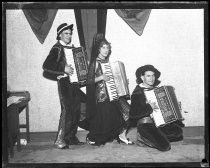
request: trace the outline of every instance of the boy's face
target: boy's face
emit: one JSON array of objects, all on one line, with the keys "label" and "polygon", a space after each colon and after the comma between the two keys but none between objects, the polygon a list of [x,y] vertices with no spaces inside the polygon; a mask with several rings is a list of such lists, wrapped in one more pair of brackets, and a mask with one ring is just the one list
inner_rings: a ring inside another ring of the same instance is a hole
[{"label": "boy's face", "polygon": [[73,32],[69,29],[65,30],[59,35],[60,37],[60,41],[61,39],[64,43],[68,44],[71,43],[72,33]]},{"label": "boy's face", "polygon": [[155,73],[152,71],[147,71],[144,73],[145,74],[141,76],[141,78],[143,82],[143,83],[145,86],[152,87],[154,85],[155,79]]}]

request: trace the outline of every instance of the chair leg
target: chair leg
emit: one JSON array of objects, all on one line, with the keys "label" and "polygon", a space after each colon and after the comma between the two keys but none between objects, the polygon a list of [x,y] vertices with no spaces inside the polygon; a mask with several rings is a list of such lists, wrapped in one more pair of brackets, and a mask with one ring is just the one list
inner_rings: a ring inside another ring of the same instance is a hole
[{"label": "chair leg", "polygon": [[14,156],[14,150],[13,145],[10,145],[9,150],[10,157],[13,158]]},{"label": "chair leg", "polygon": [[27,103],[26,110],[26,130],[27,142],[30,142],[30,137],[29,124],[29,106]]},{"label": "chair leg", "polygon": [[20,151],[21,151],[20,136],[18,134],[17,145],[17,150]]},{"label": "chair leg", "polygon": [[17,150],[20,151],[21,151],[21,146],[20,142],[21,136],[20,138],[20,133],[19,120],[19,115],[18,118],[18,127],[17,140]]},{"label": "chair leg", "polygon": [[14,150],[13,143],[11,137],[11,135],[9,135],[8,142],[8,148],[10,157],[13,158],[14,156]]}]

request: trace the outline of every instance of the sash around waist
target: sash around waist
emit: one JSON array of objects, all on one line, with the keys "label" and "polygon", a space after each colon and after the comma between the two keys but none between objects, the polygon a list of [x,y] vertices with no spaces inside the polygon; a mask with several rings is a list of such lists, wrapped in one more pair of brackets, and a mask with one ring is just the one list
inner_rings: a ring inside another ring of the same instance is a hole
[{"label": "sash around waist", "polygon": [[60,80],[61,78],[65,78],[69,76],[66,74],[62,75],[57,76],[57,79]]},{"label": "sash around waist", "polygon": [[151,117],[145,117],[140,119],[139,119],[137,123],[137,125],[142,124],[149,123],[153,123],[153,121]]}]

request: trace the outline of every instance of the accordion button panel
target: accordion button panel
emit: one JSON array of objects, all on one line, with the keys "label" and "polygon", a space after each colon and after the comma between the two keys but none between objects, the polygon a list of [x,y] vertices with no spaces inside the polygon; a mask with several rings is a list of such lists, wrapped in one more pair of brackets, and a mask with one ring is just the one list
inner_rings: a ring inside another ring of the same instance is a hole
[{"label": "accordion button panel", "polygon": [[64,48],[64,51],[66,56],[67,64],[71,64],[73,69],[74,69],[74,71],[72,75],[70,76],[69,77],[71,82],[78,82],[78,77],[77,76],[76,69],[73,56],[72,49],[70,49]]},{"label": "accordion button panel", "polygon": [[112,71],[111,67],[109,63],[102,63],[101,65],[103,73],[109,77],[109,81],[104,82],[106,83],[106,85],[107,89],[110,100],[111,101],[118,99],[118,95],[117,90],[114,79],[112,72]]}]

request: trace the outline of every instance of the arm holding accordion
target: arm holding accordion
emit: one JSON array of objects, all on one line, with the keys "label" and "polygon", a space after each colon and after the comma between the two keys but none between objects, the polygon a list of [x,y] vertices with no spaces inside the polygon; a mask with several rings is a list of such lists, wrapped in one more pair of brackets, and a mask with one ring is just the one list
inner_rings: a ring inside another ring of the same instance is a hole
[{"label": "arm holding accordion", "polygon": [[73,48],[72,50],[63,48],[66,55],[67,63],[69,62],[69,64],[72,63],[71,66],[72,70],[73,68],[74,70],[73,72],[69,74],[70,80],[70,82],[75,83],[79,83],[81,85],[85,85],[86,83],[87,78],[88,70],[87,56],[84,48],[82,47],[76,47],[78,48]]},{"label": "arm holding accordion", "polygon": [[54,80],[56,81],[62,77],[66,77],[69,76],[69,79],[71,83],[78,83],[81,85],[85,85],[86,83],[88,68],[87,62],[86,53],[83,47],[79,47],[70,49],[64,48],[63,47],[59,45],[54,45],[49,54],[43,64],[43,71],[44,69],[43,76],[49,79]]},{"label": "arm holding accordion", "polygon": [[181,108],[176,96],[174,87],[170,86],[163,86],[156,88],[153,90],[148,91],[144,91],[144,93],[148,103],[150,104],[153,109],[153,113],[150,115],[153,119],[156,126],[159,127],[172,123],[179,120],[179,121],[183,121],[184,119],[181,112]]},{"label": "arm holding accordion", "polygon": [[116,62],[112,62],[102,63],[101,64],[102,71],[104,75],[100,77],[105,81],[105,82],[110,102],[116,102],[116,103],[118,106],[123,115],[124,120],[127,121],[129,117],[130,105],[127,101],[130,97],[129,89],[128,84],[128,80],[126,76],[125,66],[124,66],[123,62],[117,61]]},{"label": "arm holding accordion", "polygon": [[42,67],[44,71],[43,72],[43,76],[48,79],[55,81],[59,80],[57,78],[57,77],[65,74],[65,66],[66,64],[64,59],[62,55],[64,55],[62,49],[60,45],[54,45],[50,51],[50,52],[44,62]]},{"label": "arm holding accordion", "polygon": [[128,85],[128,80],[126,76],[125,66],[124,66],[123,62],[117,61],[116,62],[112,62],[102,63],[101,65],[103,74],[104,74],[110,79],[105,82],[109,97],[110,101],[120,100],[118,99],[121,97],[126,97],[129,99],[130,99],[130,95]]}]

